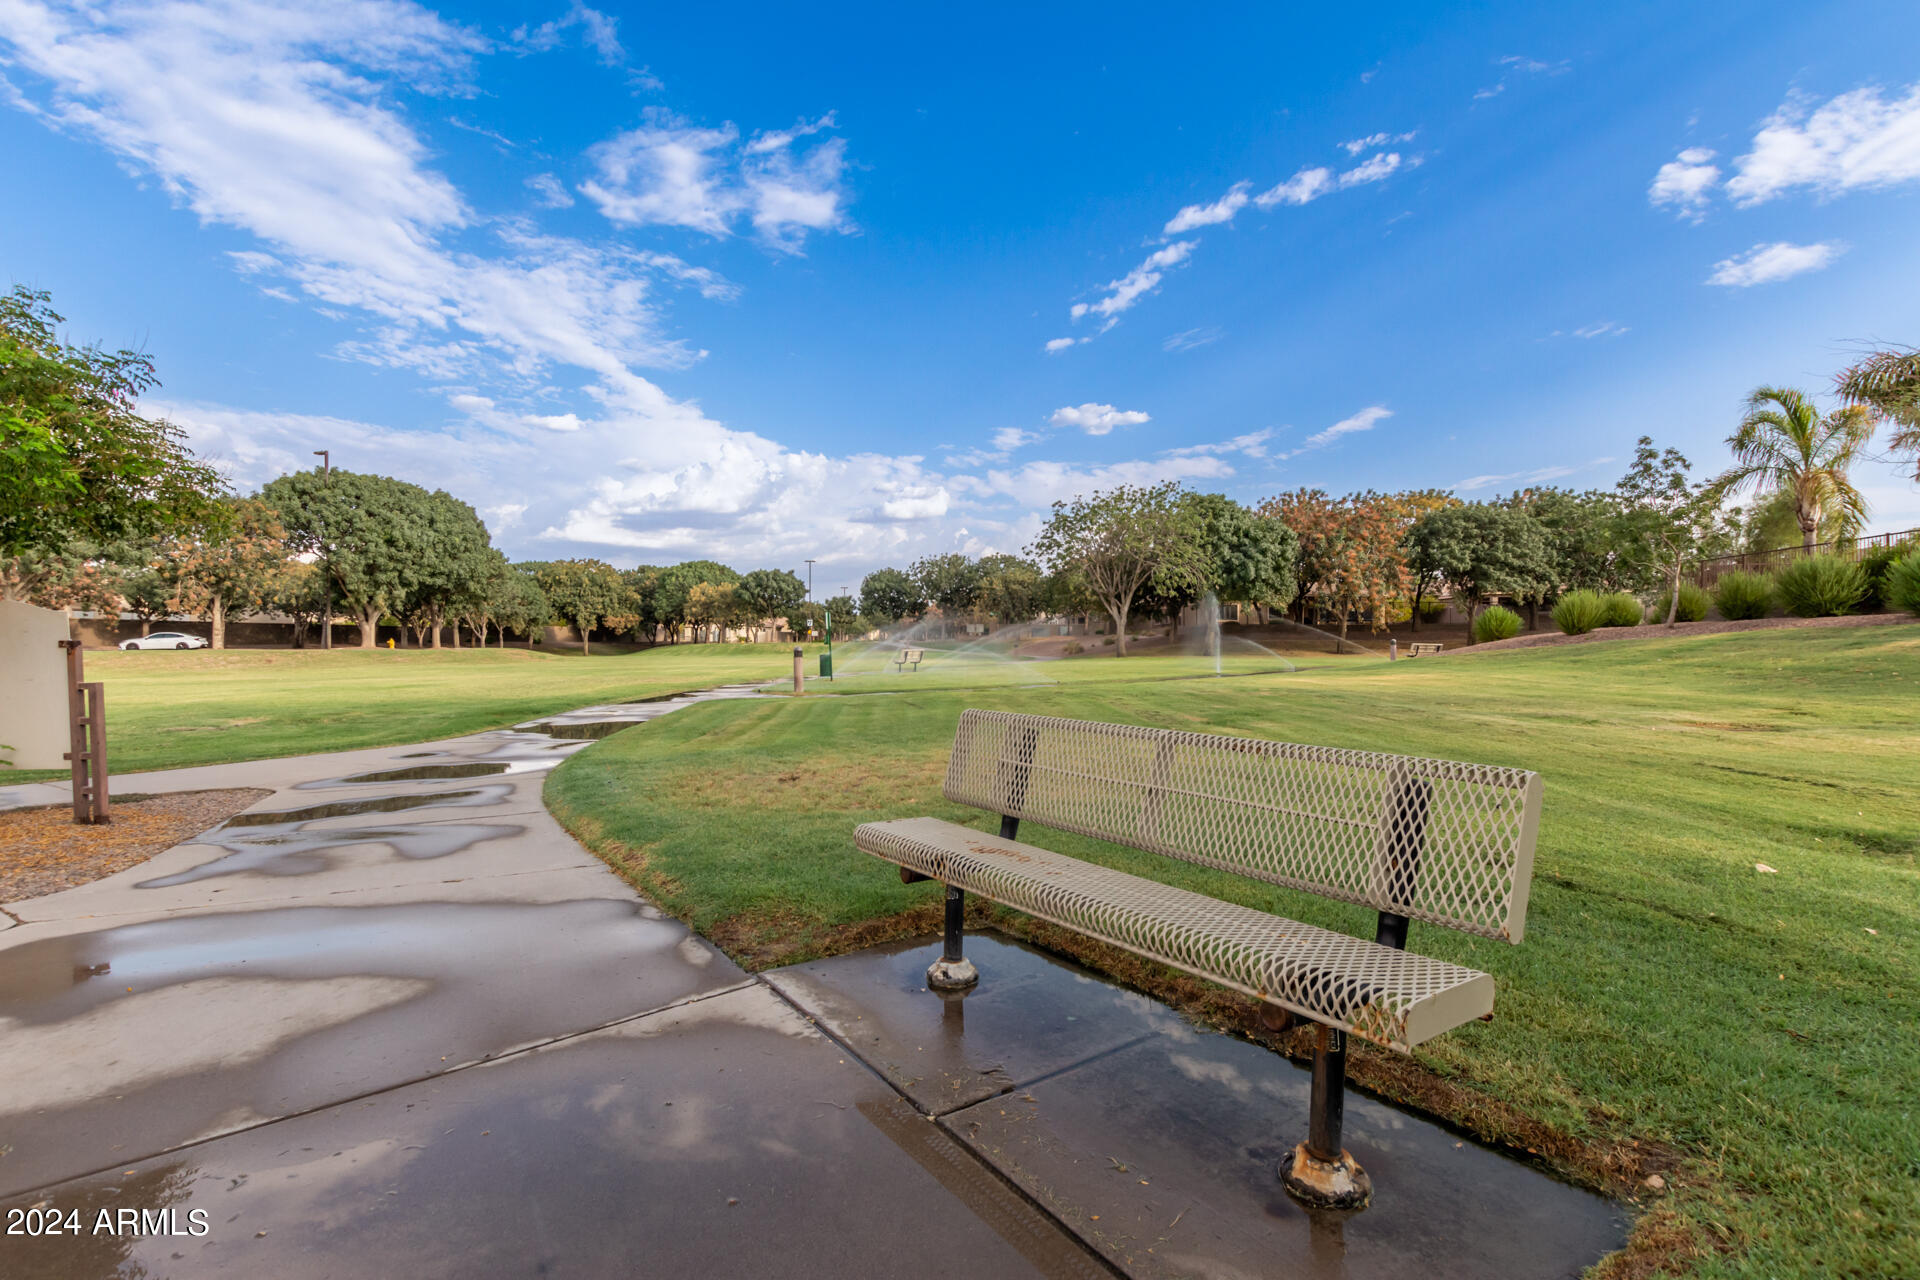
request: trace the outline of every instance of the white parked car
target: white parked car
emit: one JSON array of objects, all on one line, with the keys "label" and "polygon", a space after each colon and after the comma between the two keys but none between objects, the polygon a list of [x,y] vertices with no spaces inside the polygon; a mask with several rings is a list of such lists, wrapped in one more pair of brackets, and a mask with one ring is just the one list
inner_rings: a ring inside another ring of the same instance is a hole
[{"label": "white parked car", "polygon": [[120,643],[118,647],[124,651],[147,649],[193,649],[209,647],[209,642],[206,638],[182,633],[164,631],[153,633],[144,637],[131,638]]}]

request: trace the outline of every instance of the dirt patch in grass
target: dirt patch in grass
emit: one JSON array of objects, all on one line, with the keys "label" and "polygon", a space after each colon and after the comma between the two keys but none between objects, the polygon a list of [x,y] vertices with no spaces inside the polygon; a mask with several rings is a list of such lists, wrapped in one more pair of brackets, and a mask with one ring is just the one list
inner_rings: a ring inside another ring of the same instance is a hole
[{"label": "dirt patch in grass", "polygon": [[167,794],[113,802],[108,825],[75,824],[70,804],[0,813],[0,901],[17,901],[76,887],[127,869],[208,830],[271,793],[262,789],[230,789]]},{"label": "dirt patch in grass", "polygon": [[938,793],[946,772],[945,752],[912,758],[888,757],[830,765],[779,766],[747,775],[686,771],[673,778],[666,796],[675,807],[704,810],[755,808],[790,813],[897,810],[902,806],[919,807],[927,793]]}]

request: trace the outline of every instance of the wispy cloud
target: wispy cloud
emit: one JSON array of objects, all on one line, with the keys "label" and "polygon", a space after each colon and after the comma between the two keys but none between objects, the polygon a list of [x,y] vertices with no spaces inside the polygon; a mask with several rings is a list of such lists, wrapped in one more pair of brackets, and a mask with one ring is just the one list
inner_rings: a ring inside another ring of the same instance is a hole
[{"label": "wispy cloud", "polygon": [[1616,337],[1623,336],[1630,331],[1629,327],[1619,325],[1609,320],[1573,330],[1572,336],[1582,339],[1591,339],[1603,337]]},{"label": "wispy cloud", "polygon": [[1185,352],[1217,341],[1224,336],[1224,331],[1218,326],[1206,326],[1186,330],[1167,336],[1162,342],[1162,350],[1169,352]]},{"label": "wispy cloud", "polygon": [[1225,441],[1186,446],[1163,451],[1161,457],[1179,457],[1222,456],[1232,454],[1240,454],[1250,458],[1260,459],[1268,456],[1267,443],[1275,433],[1270,427],[1231,438]]},{"label": "wispy cloud", "polygon": [[1075,346],[1090,341],[1087,337],[1061,337],[1048,340],[1044,345],[1044,352],[1049,355],[1057,355]]},{"label": "wispy cloud", "polygon": [[1102,331],[1111,328],[1120,316],[1157,287],[1166,271],[1185,262],[1198,244],[1197,239],[1174,242],[1156,251],[1126,275],[1102,286],[1106,295],[1091,303],[1076,303],[1070,309],[1070,318],[1077,321],[1091,314],[1103,318]]},{"label": "wispy cloud", "polygon": [[1255,197],[1255,202],[1261,209],[1269,209],[1282,204],[1304,205],[1333,189],[1334,180],[1332,171],[1325,167],[1303,167],[1287,179]]},{"label": "wispy cloud", "polygon": [[1196,204],[1183,207],[1163,228],[1163,236],[1172,237],[1206,226],[1229,222],[1249,201],[1248,190],[1250,183],[1244,181],[1234,185],[1225,196],[1209,204]]},{"label": "wispy cloud", "polygon": [[993,435],[993,444],[996,449],[1007,452],[1011,452],[1036,443],[1042,438],[1038,433],[1016,428],[999,428]]},{"label": "wispy cloud", "polygon": [[562,17],[535,26],[523,25],[511,32],[510,40],[523,54],[543,52],[558,46],[566,33],[575,28],[580,29],[585,43],[596,50],[601,61],[608,65],[616,65],[624,60],[625,54],[617,36],[617,19],[576,2]]},{"label": "wispy cloud", "polygon": [[1297,447],[1278,456],[1283,460],[1327,447],[1345,436],[1370,430],[1381,421],[1393,415],[1392,411],[1381,405],[1374,405],[1363,409],[1308,437]]},{"label": "wispy cloud", "polygon": [[788,129],[758,134],[739,147],[739,130],[730,122],[717,127],[696,126],[659,110],[650,112],[647,125],[612,136],[589,151],[600,175],[580,187],[608,219],[622,225],[676,225],[717,237],[731,235],[736,220],[744,215],[766,243],[789,252],[798,252],[808,231],[849,231],[841,182],[845,168],[845,143],[841,138],[826,139],[799,153],[793,144],[834,124],[832,114]]},{"label": "wispy cloud", "polygon": [[542,173],[525,178],[525,186],[535,194],[537,203],[541,208],[556,209],[571,207],[576,203],[559,179],[553,173]]},{"label": "wispy cloud", "polygon": [[1845,246],[1837,242],[1823,242],[1806,245],[1777,242],[1756,245],[1747,252],[1718,262],[1706,283],[1727,287],[1742,288],[1781,281],[1806,273],[1823,269],[1844,252]]},{"label": "wispy cloud", "polygon": [[1558,465],[1511,473],[1478,475],[1466,478],[1449,487],[1450,491],[1457,493],[1472,493],[1493,489],[1511,487],[1521,489],[1545,483],[1614,462],[1613,456],[1602,456],[1574,465]]},{"label": "wispy cloud", "polygon": [[1108,434],[1117,427],[1139,425],[1151,420],[1146,412],[1117,410],[1114,405],[1089,402],[1078,406],[1066,407],[1055,410],[1049,420],[1052,426],[1077,428],[1089,435],[1100,436]]},{"label": "wispy cloud", "polygon": [[1340,144],[1350,157],[1357,156],[1364,151],[1397,144],[1413,142],[1417,135],[1417,130],[1396,134],[1377,132],[1362,138],[1346,141]]}]

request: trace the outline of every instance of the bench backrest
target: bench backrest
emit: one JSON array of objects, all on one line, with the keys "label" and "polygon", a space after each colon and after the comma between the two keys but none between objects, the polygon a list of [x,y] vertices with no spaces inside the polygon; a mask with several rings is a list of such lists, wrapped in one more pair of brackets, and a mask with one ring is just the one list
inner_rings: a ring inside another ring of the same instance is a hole
[{"label": "bench backrest", "polygon": [[959,725],[943,792],[954,802],[1516,944],[1522,939],[1541,798],[1539,775],[1514,769],[1169,730],[967,709]]},{"label": "bench backrest", "polygon": [[923,651],[918,649],[908,649],[901,651],[898,661],[903,662],[917,662],[923,660]]}]

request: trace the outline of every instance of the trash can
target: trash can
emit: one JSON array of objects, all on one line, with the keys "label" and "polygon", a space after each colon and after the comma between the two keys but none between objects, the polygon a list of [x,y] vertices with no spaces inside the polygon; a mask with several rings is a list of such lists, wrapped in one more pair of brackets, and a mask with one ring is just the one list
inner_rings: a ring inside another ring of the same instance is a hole
[{"label": "trash can", "polygon": [[833,675],[832,657],[831,653],[822,653],[819,660],[819,677],[831,679]]}]

